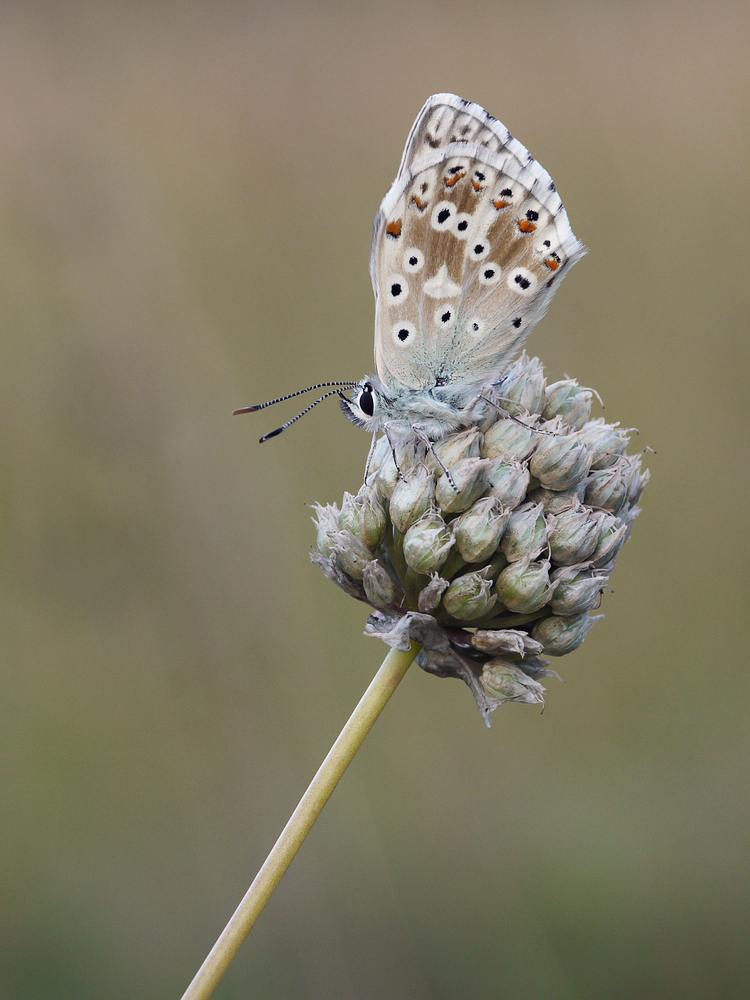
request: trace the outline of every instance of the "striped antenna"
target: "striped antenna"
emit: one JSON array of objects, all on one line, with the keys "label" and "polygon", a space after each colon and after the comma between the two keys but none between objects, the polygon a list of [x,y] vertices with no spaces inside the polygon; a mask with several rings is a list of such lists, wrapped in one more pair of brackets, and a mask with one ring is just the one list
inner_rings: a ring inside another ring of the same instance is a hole
[{"label": "striped antenna", "polygon": [[[331,381],[317,384],[269,401],[256,405],[240,408],[233,411],[233,415],[258,411],[280,402],[290,399],[310,391],[321,388],[326,388],[331,386],[340,387],[344,389],[354,389],[359,383],[352,381],[343,381],[339,382]],[[332,392],[327,394],[321,400],[335,393]]]},{"label": "striped antenna", "polygon": [[300,419],[321,402],[333,395],[338,395],[343,397],[343,391],[337,388],[329,391],[317,399],[294,417],[276,429],[266,434],[259,439],[259,444],[267,440],[276,436]]}]

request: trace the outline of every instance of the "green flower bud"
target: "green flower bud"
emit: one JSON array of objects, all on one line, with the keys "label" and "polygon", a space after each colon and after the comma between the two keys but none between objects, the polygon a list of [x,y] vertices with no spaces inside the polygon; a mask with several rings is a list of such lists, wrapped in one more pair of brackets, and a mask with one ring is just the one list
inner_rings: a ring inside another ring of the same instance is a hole
[{"label": "green flower bud", "polygon": [[509,610],[517,613],[526,614],[534,612],[542,608],[549,600],[556,588],[556,584],[551,584],[549,574],[550,562],[546,560],[533,563],[528,557],[512,563],[499,574],[495,586],[500,602]]},{"label": "green flower bud", "polygon": [[618,521],[627,526],[628,530],[628,538],[634,521],[641,514],[641,508],[629,505],[624,507],[617,516]]},{"label": "green flower bud", "polygon": [[479,680],[491,711],[506,702],[517,702],[527,704],[544,704],[544,687],[537,681],[528,676],[517,666],[502,658],[495,658],[484,664]]},{"label": "green flower bud", "polygon": [[452,582],[443,595],[442,603],[446,611],[455,618],[461,621],[471,621],[485,616],[497,602],[497,597],[492,592],[492,581],[486,578],[484,571],[480,570],[458,577]]},{"label": "green flower bud", "polygon": [[363,580],[365,565],[373,559],[373,552],[358,538],[348,531],[336,531],[329,535],[332,551],[335,555],[338,566],[348,576],[356,580]]},{"label": "green flower bud", "polygon": [[463,459],[480,457],[482,436],[479,430],[474,426],[464,431],[448,435],[433,444],[433,451],[428,452],[425,461],[428,467],[437,475],[442,474],[443,470],[438,463],[435,455],[446,468],[450,468]]},{"label": "green flower bud", "polygon": [[317,530],[317,548],[320,553],[329,557],[333,551],[330,539],[330,534],[338,530],[339,509],[336,504],[323,506],[317,503],[312,505],[316,515],[312,518]]},{"label": "green flower bud", "polygon": [[391,458],[390,462],[385,459],[379,470],[375,479],[375,485],[381,497],[386,501],[388,501],[396,484],[401,479],[399,471],[396,467]]},{"label": "green flower bud", "polygon": [[494,497],[485,497],[476,501],[472,507],[460,515],[452,524],[457,550],[466,562],[482,562],[494,555],[510,515],[510,510],[504,510],[499,500]]},{"label": "green flower bud", "polygon": [[538,488],[529,493],[528,500],[542,504],[546,514],[558,514],[564,511],[576,507],[580,502],[585,492],[585,482],[565,491],[550,490],[543,487]]},{"label": "green flower bud", "polygon": [[427,575],[437,571],[445,562],[454,543],[453,533],[438,513],[429,512],[409,527],[403,538],[403,550],[405,561],[415,572]]},{"label": "green flower bud", "polygon": [[414,468],[403,478],[396,483],[391,494],[389,508],[390,516],[393,523],[399,530],[403,532],[431,508],[435,495],[435,482],[433,474],[425,466],[420,464]]},{"label": "green flower bud", "polygon": [[[522,461],[526,459],[536,447],[539,437],[531,427],[508,418],[500,417],[489,429],[485,434],[481,453],[483,458],[492,458],[503,457],[511,460]],[[529,423],[536,418],[530,417]]]},{"label": "green flower bud", "polygon": [[440,577],[437,573],[433,573],[429,582],[420,592],[418,598],[418,610],[422,613],[429,613],[437,609],[440,603],[443,594],[449,586],[449,581]]},{"label": "green flower bud", "polygon": [[398,606],[403,597],[403,593],[396,585],[390,575],[379,561],[372,560],[365,565],[363,576],[363,586],[368,600],[373,606],[384,610]]},{"label": "green flower bud", "polygon": [[486,471],[485,477],[488,485],[488,495],[498,498],[504,507],[511,510],[517,506],[523,500],[530,481],[530,476],[528,468],[518,462],[498,458],[492,460]]},{"label": "green flower bud", "polygon": [[567,616],[576,615],[589,611],[595,607],[608,578],[607,574],[598,570],[582,569],[575,567],[563,567],[552,572],[552,580],[557,586],[550,602],[550,607],[554,614]]},{"label": "green flower bud", "polygon": [[552,529],[549,539],[551,558],[556,564],[571,565],[583,562],[591,557],[598,543],[603,522],[607,515],[602,512],[594,513],[589,509],[580,505],[550,517]]},{"label": "green flower bud", "polygon": [[588,480],[584,497],[585,503],[593,507],[604,509],[616,514],[627,501],[633,468],[628,459],[620,458],[615,465],[605,469],[597,470],[591,474]]},{"label": "green flower bud", "polygon": [[629,432],[619,427],[619,424],[606,424],[603,417],[587,422],[578,432],[576,436],[579,443],[584,444],[592,454],[592,469],[602,469],[614,465],[620,455],[624,453],[629,441]]},{"label": "green flower bud", "polygon": [[408,475],[409,471],[418,463],[417,452],[408,439],[396,442],[396,455],[398,466],[394,460],[393,451],[387,438],[384,436],[377,442],[370,468],[370,475],[376,474],[374,482],[381,497],[386,500],[390,497],[397,482],[402,478]]},{"label": "green flower bud", "polygon": [[566,379],[546,387],[543,416],[547,421],[559,417],[572,429],[581,428],[589,419],[591,407],[592,390],[580,386],[576,380]]},{"label": "green flower bud", "polygon": [[554,490],[567,490],[579,484],[589,472],[591,461],[591,456],[586,447],[578,443],[575,435],[544,436],[531,456],[530,473],[539,480],[541,486]]},{"label": "green flower bud", "polygon": [[391,453],[391,446],[386,435],[382,434],[377,441],[370,457],[368,472],[370,477],[376,476],[384,462]]},{"label": "green flower bud", "polygon": [[478,629],[471,636],[471,646],[481,652],[492,654],[509,654],[524,658],[527,654],[534,655],[542,652],[542,644],[533,639],[525,632],[511,629],[495,630],[482,630]]},{"label": "green flower bud", "polygon": [[535,624],[531,632],[532,637],[543,644],[545,654],[555,656],[562,656],[578,648],[583,642],[588,631],[601,616],[589,617],[587,612],[573,617],[562,617],[554,615],[545,618]]},{"label": "green flower bud", "polygon": [[475,458],[466,458],[448,467],[453,484],[445,473],[438,480],[435,492],[436,501],[442,513],[459,513],[467,510],[484,491],[486,483],[485,474],[490,463],[486,460]]},{"label": "green flower bud", "polygon": [[618,517],[602,512],[602,519],[597,537],[597,544],[590,558],[592,563],[596,566],[602,566],[613,560],[628,537],[629,526]]},{"label": "green flower bud", "polygon": [[630,459],[633,469],[629,486],[627,502],[631,506],[637,504],[645,487],[650,479],[650,470],[641,471],[641,457],[640,455]]},{"label": "green flower bud", "polygon": [[501,542],[501,551],[511,563],[526,558],[535,559],[546,545],[548,535],[550,530],[545,519],[543,506],[539,504],[527,503],[515,510],[511,515]]},{"label": "green flower bud", "polygon": [[514,363],[509,366],[496,386],[492,397],[502,409],[514,416],[525,414],[540,414],[544,403],[546,382],[541,361],[537,358],[529,359],[525,352]]},{"label": "green flower bud", "polygon": [[622,508],[612,524],[600,534],[599,542],[589,562],[600,571],[608,574],[612,572],[619,551],[630,536],[633,523],[637,517],[641,513],[640,508],[627,506]]},{"label": "green flower bud", "polygon": [[385,510],[378,497],[377,491],[374,486],[363,485],[357,497],[345,492],[339,519],[339,527],[343,530],[347,530],[360,539],[369,549],[374,550],[380,545],[384,538],[387,520]]}]

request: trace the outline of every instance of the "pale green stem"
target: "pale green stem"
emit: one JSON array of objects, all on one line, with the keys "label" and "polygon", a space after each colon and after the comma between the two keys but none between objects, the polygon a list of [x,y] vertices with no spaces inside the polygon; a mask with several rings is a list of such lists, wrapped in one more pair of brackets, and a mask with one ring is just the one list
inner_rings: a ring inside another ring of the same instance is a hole
[{"label": "pale green stem", "polygon": [[182,1000],[204,1000],[211,996],[236,953],[283,876],[352,759],[421,648],[418,643],[412,642],[408,652],[391,649],[310,784],[247,892],[183,996]]}]

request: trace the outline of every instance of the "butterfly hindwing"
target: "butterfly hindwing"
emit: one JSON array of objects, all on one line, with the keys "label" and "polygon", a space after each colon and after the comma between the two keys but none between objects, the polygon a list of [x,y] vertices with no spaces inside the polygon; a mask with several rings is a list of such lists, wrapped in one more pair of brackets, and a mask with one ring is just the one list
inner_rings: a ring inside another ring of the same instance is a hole
[{"label": "butterfly hindwing", "polygon": [[498,376],[543,313],[562,276],[584,251],[572,233],[566,214],[551,178],[504,126],[478,106],[449,94],[430,97],[411,130],[396,180],[384,200],[375,221],[370,268],[376,300],[375,358],[377,371],[386,389],[396,394],[403,389],[424,390],[437,385],[453,386],[460,397]]}]

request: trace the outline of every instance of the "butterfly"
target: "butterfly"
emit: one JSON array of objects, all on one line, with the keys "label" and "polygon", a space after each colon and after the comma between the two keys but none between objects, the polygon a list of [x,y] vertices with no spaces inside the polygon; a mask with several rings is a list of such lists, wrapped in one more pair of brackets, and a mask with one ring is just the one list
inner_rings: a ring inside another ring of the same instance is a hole
[{"label": "butterfly", "polygon": [[[375,297],[375,374],[356,382],[322,383],[309,389],[336,386],[291,421],[261,439],[273,437],[330,395],[339,394],[343,411],[352,422],[377,434],[381,429],[398,436],[415,430],[432,441],[475,421],[478,403],[498,380],[536,322],[541,318],[562,278],[586,250],[574,235],[552,178],[507,128],[480,106],[451,94],[437,94],[427,99],[409,134],[396,178],[382,202],[374,223],[369,269]],[[247,412],[265,408],[269,403],[234,411]]]}]

